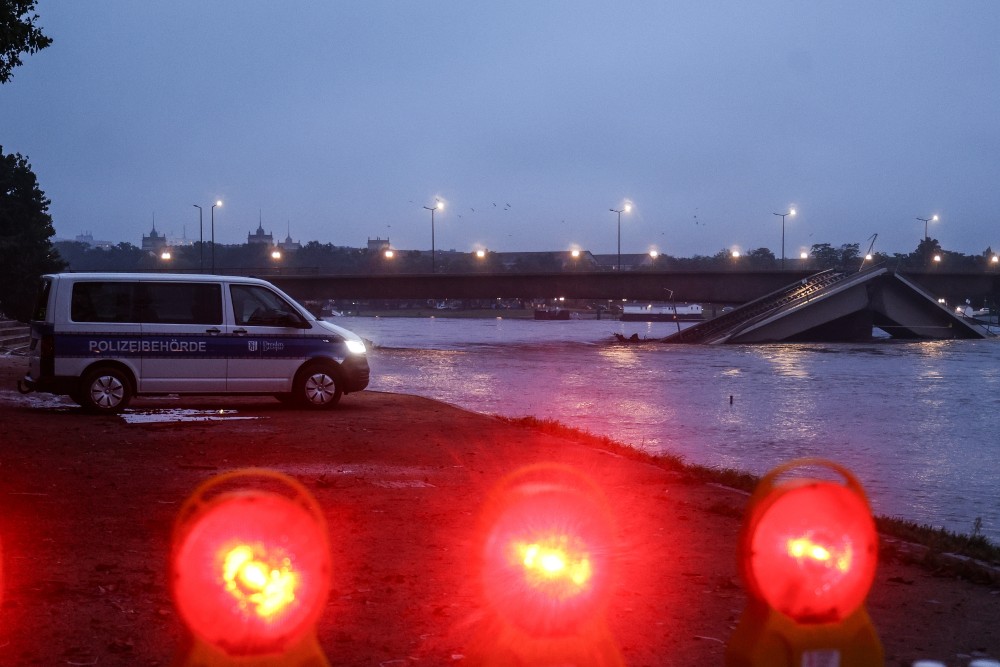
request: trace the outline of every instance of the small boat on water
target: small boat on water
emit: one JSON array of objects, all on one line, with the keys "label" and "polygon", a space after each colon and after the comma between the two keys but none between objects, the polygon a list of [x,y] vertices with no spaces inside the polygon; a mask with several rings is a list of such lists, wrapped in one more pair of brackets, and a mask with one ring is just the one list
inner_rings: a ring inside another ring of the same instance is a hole
[{"label": "small boat on water", "polygon": [[991,312],[989,308],[985,307],[978,309],[974,309],[969,305],[956,307],[956,313],[979,324],[990,325],[994,325],[998,323],[997,315]]},{"label": "small boat on water", "polygon": [[704,319],[703,308],[700,304],[666,304],[648,303],[646,304],[627,304],[623,306],[621,321],[673,322],[678,321],[699,321]]}]

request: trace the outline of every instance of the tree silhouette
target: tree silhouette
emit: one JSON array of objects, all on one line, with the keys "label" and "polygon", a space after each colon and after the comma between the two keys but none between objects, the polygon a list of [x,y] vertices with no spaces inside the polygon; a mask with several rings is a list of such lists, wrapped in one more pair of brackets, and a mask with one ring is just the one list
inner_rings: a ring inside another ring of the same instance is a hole
[{"label": "tree silhouette", "polygon": [[34,12],[36,0],[0,0],[0,83],[7,83],[12,75],[12,70],[21,64],[20,54],[25,53],[34,53],[46,47],[53,42],[50,37],[45,36],[35,24],[38,17]]},{"label": "tree silhouette", "polygon": [[54,233],[51,217],[48,213],[49,201],[38,186],[36,177],[26,159],[20,154],[4,155],[0,145],[0,268],[0,276],[5,287],[0,292],[0,312],[25,322],[29,319],[39,276],[43,273],[62,270],[65,266],[49,240]]}]

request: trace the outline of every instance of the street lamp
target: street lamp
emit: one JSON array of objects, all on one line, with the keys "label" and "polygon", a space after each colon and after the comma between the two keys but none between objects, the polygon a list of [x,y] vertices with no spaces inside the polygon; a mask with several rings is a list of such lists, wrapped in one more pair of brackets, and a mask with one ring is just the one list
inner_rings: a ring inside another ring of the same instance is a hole
[{"label": "street lamp", "polygon": [[278,249],[274,249],[270,254],[271,258],[274,260],[280,260],[282,256],[282,252]]},{"label": "street lamp", "polygon": [[393,258],[395,253],[392,249],[386,249],[384,252],[384,257],[387,259],[391,259]]},{"label": "street lamp", "polygon": [[782,223],[782,240],[781,263],[782,270],[785,266],[785,220],[786,216],[792,216],[796,215],[796,210],[792,208],[786,213],[772,213],[775,215],[781,217]]},{"label": "street lamp", "polygon": [[169,261],[172,257],[171,252],[167,250],[164,250],[161,254],[160,256],[161,260],[165,261]]},{"label": "street lamp", "polygon": [[445,208],[443,202],[437,201],[434,207],[423,206],[423,208],[431,212],[432,242],[432,273],[436,273],[435,244],[434,221],[434,214],[436,210]]},{"label": "street lamp", "polygon": [[199,272],[203,273],[203,211],[201,206],[195,204],[194,207],[198,208],[199,212]]},{"label": "street lamp", "polygon": [[927,219],[922,218],[918,217],[916,219],[925,223],[925,240],[929,238],[928,235],[928,223],[931,221],[935,221],[935,222],[939,220],[939,216],[935,214],[931,218]]},{"label": "street lamp", "polygon": [[618,230],[618,241],[617,264],[617,270],[621,272],[621,214],[624,212],[631,212],[631,203],[626,203],[622,209],[610,209],[611,212],[615,212],[617,214]]},{"label": "street lamp", "polygon": [[212,274],[215,274],[215,252],[214,229],[214,209],[217,207],[221,207],[223,203],[221,200],[217,200],[211,207],[211,257],[211,270]]},{"label": "street lamp", "polygon": [[477,249],[475,252],[476,257],[479,259],[484,259],[486,256],[486,250],[482,249]]}]

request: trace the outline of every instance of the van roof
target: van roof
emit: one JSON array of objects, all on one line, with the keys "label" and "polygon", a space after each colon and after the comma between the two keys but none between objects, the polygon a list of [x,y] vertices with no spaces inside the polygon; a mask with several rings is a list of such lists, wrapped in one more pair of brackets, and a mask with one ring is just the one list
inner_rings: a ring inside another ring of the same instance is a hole
[{"label": "van roof", "polygon": [[149,273],[90,272],[66,272],[57,274],[45,274],[44,278],[64,279],[77,281],[98,280],[107,281],[186,282],[235,282],[247,284],[271,285],[265,280],[253,277],[203,274]]}]

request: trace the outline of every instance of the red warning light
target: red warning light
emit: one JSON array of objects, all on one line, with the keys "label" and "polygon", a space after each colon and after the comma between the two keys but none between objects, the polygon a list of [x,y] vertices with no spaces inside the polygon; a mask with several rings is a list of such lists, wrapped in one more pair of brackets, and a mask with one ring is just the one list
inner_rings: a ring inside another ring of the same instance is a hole
[{"label": "red warning light", "polygon": [[[816,664],[839,664],[872,667],[884,664],[882,647],[863,603],[874,580],[877,562],[877,535],[868,502],[858,481],[846,468],[822,459],[801,459],[778,467],[763,478],[751,498],[740,539],[739,566],[750,600],[726,648],[725,663],[728,667],[793,667]],[[843,477],[843,482],[820,479],[777,480],[795,468],[825,468]]]},{"label": "red warning light", "polygon": [[[216,477],[200,487],[181,511],[175,533],[172,581],[178,612],[196,638],[227,655],[238,656],[281,653],[313,632],[329,592],[331,567],[325,526],[314,500],[297,481],[276,472],[249,470]],[[209,492],[247,477],[262,477],[272,483],[276,480],[294,491],[293,498],[270,491],[240,489],[221,493],[206,500]]]},{"label": "red warning light", "polygon": [[485,537],[482,549],[484,587],[486,595],[502,618],[534,636],[574,632],[580,623],[602,612],[609,588],[613,531],[609,515],[598,490],[583,476],[566,466],[540,465],[523,469],[502,481],[487,508],[485,519]]},{"label": "red warning light", "polygon": [[745,570],[748,583],[770,607],[800,622],[833,622],[847,617],[862,605],[875,576],[877,557],[877,536],[873,519],[864,496],[842,484],[827,480],[791,483],[758,508],[751,525]]}]

